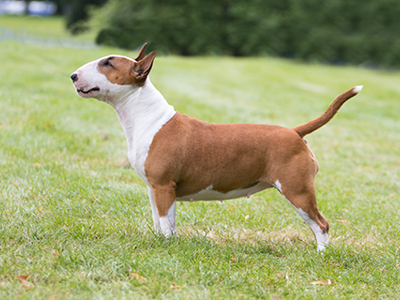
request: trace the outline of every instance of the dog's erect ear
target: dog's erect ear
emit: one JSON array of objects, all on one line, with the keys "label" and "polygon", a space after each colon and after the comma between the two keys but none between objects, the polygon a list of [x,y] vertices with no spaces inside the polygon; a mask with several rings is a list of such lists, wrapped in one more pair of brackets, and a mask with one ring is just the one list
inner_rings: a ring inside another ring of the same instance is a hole
[{"label": "dog's erect ear", "polygon": [[143,85],[152,67],[156,54],[156,52],[152,52],[145,57],[141,60],[135,63],[134,62],[133,71],[133,75],[137,84],[140,86]]},{"label": "dog's erect ear", "polygon": [[145,51],[147,44],[146,42],[142,47],[141,50],[140,50],[138,55],[135,59],[137,62],[141,60],[145,57]]}]

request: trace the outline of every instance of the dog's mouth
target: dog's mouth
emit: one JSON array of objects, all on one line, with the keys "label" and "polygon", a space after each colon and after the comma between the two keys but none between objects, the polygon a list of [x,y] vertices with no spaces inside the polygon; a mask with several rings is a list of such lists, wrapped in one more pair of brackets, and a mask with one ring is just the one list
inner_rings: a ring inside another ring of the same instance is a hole
[{"label": "dog's mouth", "polygon": [[88,90],[84,90],[83,88],[77,89],[78,94],[79,93],[88,94],[95,91],[100,91],[100,88],[98,87],[94,87]]}]

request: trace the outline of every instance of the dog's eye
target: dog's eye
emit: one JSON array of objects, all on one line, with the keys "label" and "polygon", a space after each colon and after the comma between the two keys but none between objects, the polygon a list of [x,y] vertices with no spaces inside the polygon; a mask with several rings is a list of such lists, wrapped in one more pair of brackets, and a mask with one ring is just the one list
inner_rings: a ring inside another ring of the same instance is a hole
[{"label": "dog's eye", "polygon": [[103,63],[103,66],[112,66],[112,65],[109,60],[108,58],[107,61],[106,59]]}]

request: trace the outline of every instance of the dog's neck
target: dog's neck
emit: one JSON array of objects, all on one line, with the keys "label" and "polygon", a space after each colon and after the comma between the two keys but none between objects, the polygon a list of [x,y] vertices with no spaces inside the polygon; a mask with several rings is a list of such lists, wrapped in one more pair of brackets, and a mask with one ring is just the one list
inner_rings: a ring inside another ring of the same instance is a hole
[{"label": "dog's neck", "polygon": [[141,87],[135,88],[124,96],[127,98],[122,101],[108,101],[114,108],[117,113],[126,136],[128,147],[128,157],[131,164],[146,183],[144,168],[144,163],[151,143],[155,135],[161,128],[165,124],[174,116],[175,112],[173,106],[169,105],[165,99],[157,89],[153,85],[147,77],[145,85]]}]

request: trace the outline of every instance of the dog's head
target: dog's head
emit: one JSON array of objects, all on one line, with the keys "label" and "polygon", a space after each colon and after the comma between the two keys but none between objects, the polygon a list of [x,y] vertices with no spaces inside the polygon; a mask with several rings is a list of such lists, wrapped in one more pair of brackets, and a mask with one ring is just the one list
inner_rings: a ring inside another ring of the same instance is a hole
[{"label": "dog's head", "polygon": [[147,44],[144,44],[135,60],[124,56],[114,55],[107,56],[88,63],[82,66],[70,76],[77,90],[78,95],[84,98],[95,98],[102,101],[110,102],[122,95],[144,85],[151,69],[157,52],[153,52],[145,57],[145,49]]}]

